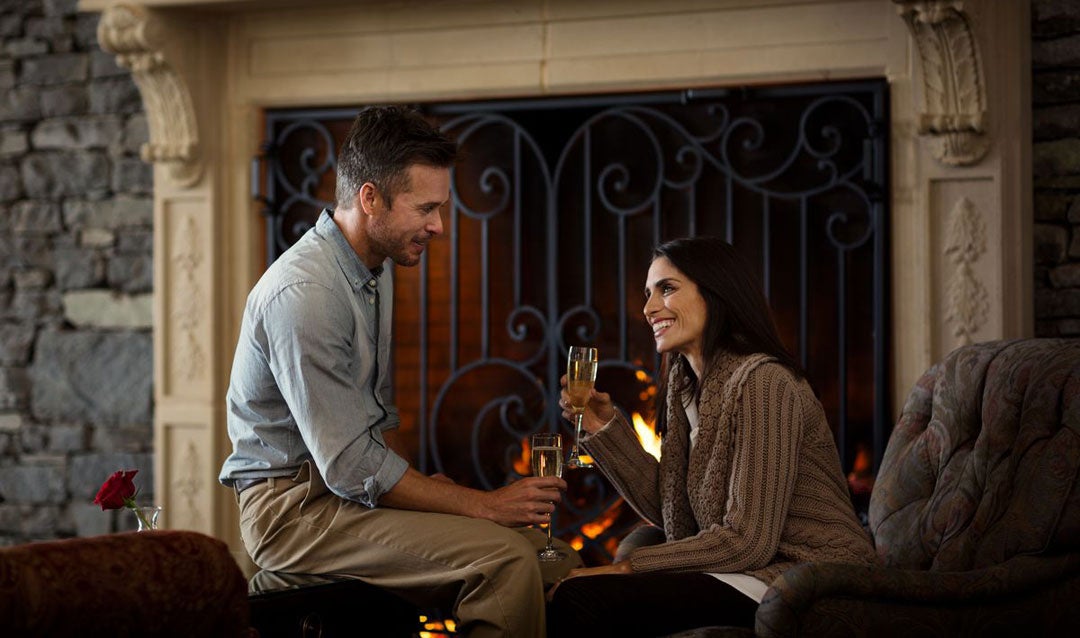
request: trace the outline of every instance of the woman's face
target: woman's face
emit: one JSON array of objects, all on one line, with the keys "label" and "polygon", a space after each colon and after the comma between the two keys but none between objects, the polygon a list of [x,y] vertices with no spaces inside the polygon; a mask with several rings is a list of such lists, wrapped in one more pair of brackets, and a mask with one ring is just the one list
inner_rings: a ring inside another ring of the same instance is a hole
[{"label": "woman's face", "polygon": [[680,271],[665,257],[659,257],[651,263],[648,273],[645,293],[647,300],[643,309],[646,319],[653,330],[657,353],[678,352],[687,357],[692,363],[701,360],[704,328],[707,316],[706,303],[696,284]]}]

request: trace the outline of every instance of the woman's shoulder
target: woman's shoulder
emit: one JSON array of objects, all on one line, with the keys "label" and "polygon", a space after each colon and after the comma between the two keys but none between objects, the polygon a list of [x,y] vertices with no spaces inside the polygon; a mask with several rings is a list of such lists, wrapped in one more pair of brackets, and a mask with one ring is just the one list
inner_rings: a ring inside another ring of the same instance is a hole
[{"label": "woman's shoulder", "polygon": [[792,393],[801,397],[817,400],[816,394],[805,377],[777,359],[766,355],[762,355],[756,359],[748,359],[748,365],[743,384],[751,384],[756,387],[767,388],[772,392]]},{"label": "woman's shoulder", "polygon": [[749,379],[769,379],[789,383],[796,384],[801,380],[801,376],[796,373],[776,358],[766,353],[728,354],[719,355],[715,368],[715,372],[726,384],[731,382],[742,383]]}]

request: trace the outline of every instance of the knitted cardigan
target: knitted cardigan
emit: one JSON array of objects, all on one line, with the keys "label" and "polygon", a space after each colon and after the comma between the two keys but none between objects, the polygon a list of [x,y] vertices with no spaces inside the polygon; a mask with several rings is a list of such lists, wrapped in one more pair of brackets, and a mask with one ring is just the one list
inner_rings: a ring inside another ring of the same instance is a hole
[{"label": "knitted cardigan", "polygon": [[[820,404],[809,385],[767,355],[734,355],[723,353],[702,385],[698,407],[699,427],[695,445],[689,454],[689,426],[683,404],[671,392],[668,397],[668,425],[659,462],[643,450],[625,417],[617,410],[617,419],[583,441],[585,448],[632,507],[646,520],[664,529],[666,542],[633,550],[627,558],[634,572],[659,571],[746,573],[769,583],[791,566],[807,561],[867,564],[877,562],[871,541],[854,514],[831,432]],[[686,372],[674,367],[669,388]]]}]

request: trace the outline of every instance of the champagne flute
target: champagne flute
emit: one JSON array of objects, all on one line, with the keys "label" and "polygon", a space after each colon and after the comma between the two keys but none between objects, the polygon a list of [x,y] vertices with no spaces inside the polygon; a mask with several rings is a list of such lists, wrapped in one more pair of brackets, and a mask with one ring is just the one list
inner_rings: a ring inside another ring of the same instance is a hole
[{"label": "champagne flute", "polygon": [[[553,476],[561,478],[563,467],[562,435],[556,434],[538,433],[531,436],[530,442],[532,471],[535,476],[544,477]],[[552,541],[552,530],[553,514],[547,525],[547,547],[537,552],[538,560],[544,562],[554,562],[566,558],[566,554],[556,549]]]},{"label": "champagne flute", "polygon": [[571,346],[569,350],[567,368],[567,389],[570,404],[576,420],[575,435],[570,455],[566,463],[569,468],[586,468],[593,467],[592,459],[587,455],[582,455],[579,448],[579,444],[582,432],[582,424],[583,414],[595,382],[598,363],[598,354],[596,348],[577,346]]}]

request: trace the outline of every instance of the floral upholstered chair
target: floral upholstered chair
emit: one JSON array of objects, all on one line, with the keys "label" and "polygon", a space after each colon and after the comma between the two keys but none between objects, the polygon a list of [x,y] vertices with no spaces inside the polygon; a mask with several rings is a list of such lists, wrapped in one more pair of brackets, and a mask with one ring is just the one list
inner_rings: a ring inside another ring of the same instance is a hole
[{"label": "floral upholstered chair", "polygon": [[892,433],[874,487],[869,511],[870,527],[881,565],[872,567],[806,563],[789,570],[773,583],[757,612],[755,632],[761,636],[932,636],[1075,635],[1080,619],[1080,340],[1029,339],[979,344],[960,348],[925,373],[911,392]]},{"label": "floral upholstered chair", "polygon": [[247,582],[225,544],[204,534],[186,531],[146,531],[27,544],[0,549],[0,635],[26,637],[113,637],[120,636],[187,637],[191,636],[240,638],[250,636]]}]

